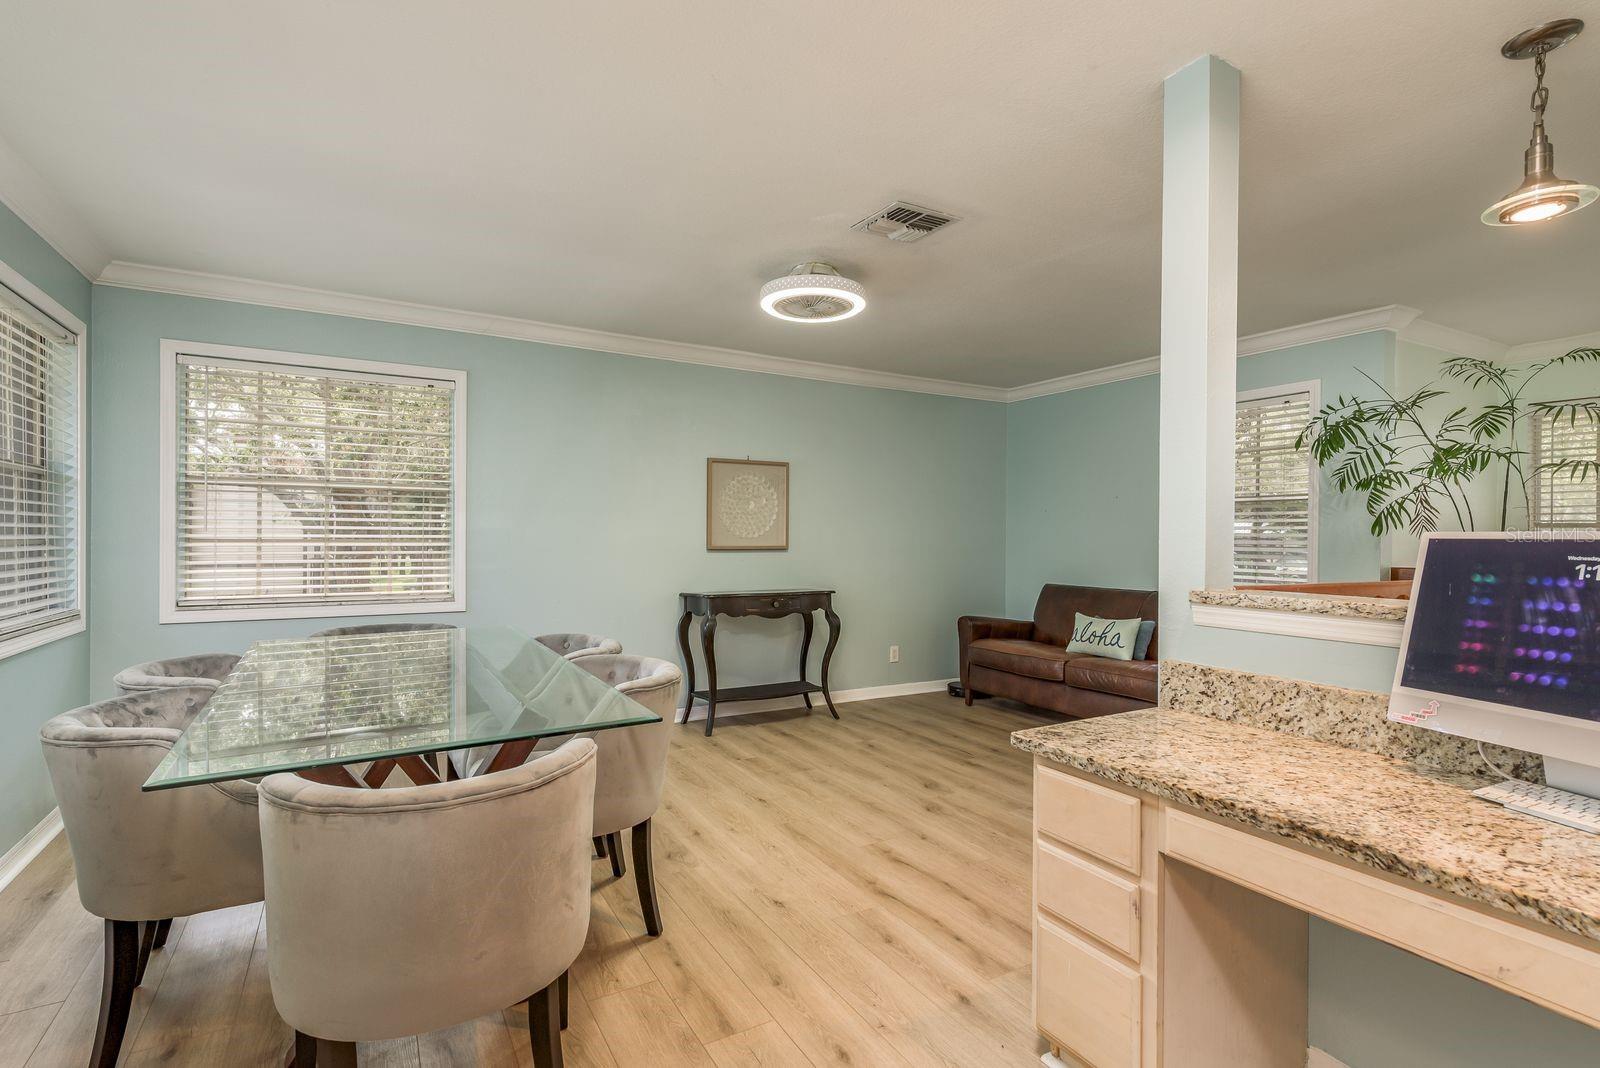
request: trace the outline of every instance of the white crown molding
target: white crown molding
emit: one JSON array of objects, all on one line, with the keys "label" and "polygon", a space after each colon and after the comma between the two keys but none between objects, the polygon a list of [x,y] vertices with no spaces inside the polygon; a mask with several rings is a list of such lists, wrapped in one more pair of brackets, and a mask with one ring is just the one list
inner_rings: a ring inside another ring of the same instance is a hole
[{"label": "white crown molding", "polygon": [[0,890],[8,886],[53,839],[64,828],[59,808],[54,808],[34,827],[0,857]]},{"label": "white crown molding", "polygon": [[1237,352],[1240,357],[1255,355],[1310,343],[1335,339],[1375,331],[1386,330],[1399,332],[1415,321],[1422,314],[1416,309],[1400,305],[1389,305],[1249,335],[1239,338]]},{"label": "white crown molding", "polygon": [[[1237,354],[1241,357],[1258,355],[1291,347],[1381,330],[1399,332],[1414,323],[1421,314],[1417,309],[1399,305],[1389,305],[1240,337],[1237,343]],[[1015,402],[1159,373],[1160,357],[1151,357],[1012,388],[1007,393],[1007,401]]]},{"label": "white crown molding", "polygon": [[1509,350],[1506,345],[1478,335],[1418,318],[1399,330],[1397,334],[1400,339],[1455,355],[1468,356],[1484,360],[1503,361],[1508,358]]},{"label": "white crown molding", "polygon": [[1006,402],[1015,402],[1157,374],[1160,368],[1160,357],[1151,357],[1050,379],[1010,389],[1006,394]]},{"label": "white crown molding", "polygon": [[[831,695],[835,704],[872,700],[944,691],[952,679],[938,679],[835,691]],[[761,712],[805,707],[803,697],[797,697],[738,701],[718,701],[718,718]],[[707,707],[703,700],[694,704],[685,722],[705,720]]]},{"label": "white crown molding", "polygon": [[1600,348],[1600,331],[1544,341],[1512,346],[1507,352],[1505,358],[1506,362],[1517,362],[1548,358],[1561,355],[1579,348]]},{"label": "white crown molding", "polygon": [[105,285],[461,332],[633,356],[728,368],[843,384],[998,402],[1006,401],[1008,391],[1003,388],[827,364],[704,345],[664,340],[516,318],[212,274],[116,261],[106,266],[95,281]]},{"label": "white crown molding", "polygon": [[0,200],[87,279],[92,280],[113,260],[109,249],[94,235],[4,138],[0,136]]},{"label": "white crown molding", "polygon": [[[990,386],[814,362],[745,351],[626,334],[214,274],[110,260],[93,278],[97,284],[542,343],[574,348],[852,385],[1003,403],[1012,403],[1157,374],[1160,357],[1149,357],[1010,388]],[[1416,308],[1389,305],[1241,337],[1237,353],[1243,357],[1385,329],[1415,343],[1449,352],[1499,360],[1533,359],[1600,342],[1600,333],[1506,348],[1497,342],[1422,319]],[[0,150],[0,189],[5,181],[4,152]]]}]

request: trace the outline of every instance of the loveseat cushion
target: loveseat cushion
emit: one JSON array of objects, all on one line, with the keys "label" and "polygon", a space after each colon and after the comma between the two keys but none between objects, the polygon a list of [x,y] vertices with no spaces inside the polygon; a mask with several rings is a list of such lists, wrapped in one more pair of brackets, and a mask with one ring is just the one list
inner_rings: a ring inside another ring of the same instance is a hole
[{"label": "loveseat cushion", "polygon": [[1067,655],[1063,648],[1032,641],[1008,639],[981,639],[971,643],[968,654],[968,663],[1014,674],[1062,683]]},{"label": "loveseat cushion", "polygon": [[1157,698],[1158,663],[1154,661],[1125,661],[1096,657],[1074,657],[1064,664],[1064,681],[1070,686],[1129,697],[1138,700],[1148,700],[1153,705]]}]

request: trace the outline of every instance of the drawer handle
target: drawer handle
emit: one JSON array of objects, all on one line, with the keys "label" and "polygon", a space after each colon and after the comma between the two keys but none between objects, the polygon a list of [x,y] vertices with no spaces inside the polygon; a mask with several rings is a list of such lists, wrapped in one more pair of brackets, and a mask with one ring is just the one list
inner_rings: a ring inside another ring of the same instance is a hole
[{"label": "drawer handle", "polygon": [[774,599],[772,602],[772,607],[777,608],[782,606],[782,602],[778,599]]}]

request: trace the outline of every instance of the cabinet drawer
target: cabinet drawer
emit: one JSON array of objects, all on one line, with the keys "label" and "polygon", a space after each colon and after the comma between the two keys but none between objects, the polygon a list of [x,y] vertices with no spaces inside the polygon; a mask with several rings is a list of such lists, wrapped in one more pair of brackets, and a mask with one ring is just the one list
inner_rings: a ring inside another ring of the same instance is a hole
[{"label": "cabinet drawer", "polygon": [[1094,1068],[1132,1068],[1139,1062],[1140,1034],[1140,978],[1138,974],[1042,916],[1036,920],[1035,965],[1035,1024],[1040,1031]]},{"label": "cabinet drawer", "polygon": [[1131,958],[1137,959],[1139,953],[1138,889],[1136,885],[1092,863],[1073,856],[1043,840],[1036,842],[1036,874],[1035,899],[1038,905]]},{"label": "cabinet drawer", "polygon": [[1138,874],[1140,865],[1140,802],[1137,798],[1052,769],[1041,764],[1035,766],[1034,816],[1037,829],[1134,874]]}]

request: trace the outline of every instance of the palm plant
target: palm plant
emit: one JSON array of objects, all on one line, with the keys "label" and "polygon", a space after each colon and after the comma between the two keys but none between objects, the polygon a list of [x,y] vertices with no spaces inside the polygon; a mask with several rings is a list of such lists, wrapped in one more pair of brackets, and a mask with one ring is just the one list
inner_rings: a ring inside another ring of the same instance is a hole
[{"label": "palm plant", "polygon": [[1579,481],[1600,477],[1600,463],[1592,458],[1564,458],[1532,464],[1527,450],[1520,447],[1518,430],[1535,414],[1576,425],[1579,420],[1600,423],[1600,397],[1561,401],[1524,401],[1527,389],[1546,369],[1565,364],[1600,363],[1600,348],[1579,348],[1557,357],[1524,366],[1504,365],[1469,357],[1454,357],[1442,363],[1441,374],[1474,390],[1487,389],[1493,399],[1481,405],[1457,407],[1436,419],[1426,409],[1448,392],[1431,383],[1401,398],[1363,372],[1380,395],[1372,399],[1342,396],[1322,408],[1297,438],[1297,447],[1308,447],[1319,467],[1332,467],[1331,480],[1337,490],[1364,493],[1375,536],[1404,528],[1417,535],[1436,529],[1442,513],[1450,511],[1463,531],[1480,529],[1466,487],[1478,476],[1500,464],[1499,531],[1507,527],[1514,490],[1527,502],[1529,483],[1545,471]]}]

